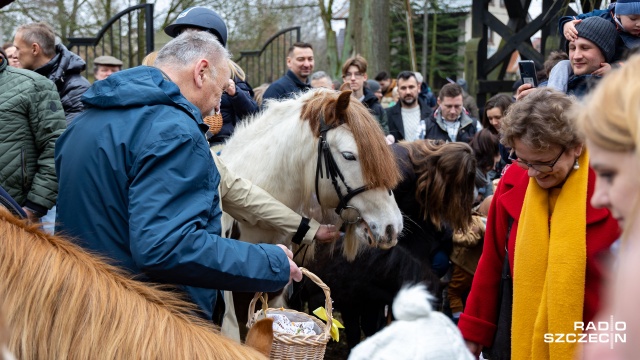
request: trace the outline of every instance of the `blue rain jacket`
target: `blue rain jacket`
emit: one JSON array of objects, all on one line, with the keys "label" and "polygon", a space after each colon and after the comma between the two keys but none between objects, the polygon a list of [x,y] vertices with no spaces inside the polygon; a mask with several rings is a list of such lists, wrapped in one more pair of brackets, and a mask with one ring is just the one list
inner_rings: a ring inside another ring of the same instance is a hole
[{"label": "blue rain jacket", "polygon": [[86,110],[70,125],[56,143],[55,160],[59,184],[57,220],[60,231],[75,238],[81,246],[105,256],[144,280],[179,285],[202,310],[204,317],[210,318],[215,304],[217,289],[240,291],[275,291],[281,289],[289,280],[289,263],[283,251],[273,245],[256,245],[220,237],[221,212],[218,185],[220,178],[204,135],[206,129],[199,110],[182,96],[178,87],[156,68],[141,66],[116,73],[92,86],[83,97]]}]

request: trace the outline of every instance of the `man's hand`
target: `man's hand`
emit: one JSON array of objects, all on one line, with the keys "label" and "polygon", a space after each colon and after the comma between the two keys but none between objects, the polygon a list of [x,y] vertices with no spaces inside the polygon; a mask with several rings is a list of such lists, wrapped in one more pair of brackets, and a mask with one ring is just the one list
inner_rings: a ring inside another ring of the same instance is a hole
[{"label": "man's hand", "polygon": [[339,230],[336,226],[331,224],[321,225],[313,238],[319,243],[330,243],[336,241],[340,236]]},{"label": "man's hand", "polygon": [[516,92],[516,101],[523,99],[526,96],[535,89],[532,84],[524,84],[520,86],[519,86]]},{"label": "man's hand", "polygon": [[290,267],[290,276],[289,283],[292,280],[299,282],[302,280],[302,276],[303,276],[301,271],[292,259],[293,257],[293,253],[285,246],[281,244],[279,244],[275,246],[277,246],[281,248],[285,253],[288,258]]},{"label": "man's hand", "polygon": [[611,65],[605,62],[600,64],[600,68],[599,68],[591,74],[593,75],[596,76],[603,76],[611,70]]},{"label": "man's hand", "polygon": [[575,26],[583,20],[573,20],[564,24],[563,29],[563,34],[565,37],[567,41],[573,41],[577,40],[578,36],[578,32]]},{"label": "man's hand", "polygon": [[391,145],[391,144],[395,143],[395,137],[392,135],[390,134],[386,136],[385,139],[387,143],[387,145]]},{"label": "man's hand", "polygon": [[474,356],[476,359],[479,358],[480,355],[482,350],[482,345],[481,345],[478,343],[473,342],[466,340],[465,341],[466,345],[469,350]]}]

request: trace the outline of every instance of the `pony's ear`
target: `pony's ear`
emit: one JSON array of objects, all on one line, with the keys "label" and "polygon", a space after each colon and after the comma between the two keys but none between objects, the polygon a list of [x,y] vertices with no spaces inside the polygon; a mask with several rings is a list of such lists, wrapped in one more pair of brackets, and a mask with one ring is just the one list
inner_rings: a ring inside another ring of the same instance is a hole
[{"label": "pony's ear", "polygon": [[274,336],[273,333],[273,318],[265,318],[258,321],[252,326],[247,335],[245,344],[253,348],[268,357],[270,355],[272,348]]},{"label": "pony's ear", "polygon": [[336,107],[335,111],[337,119],[341,119],[340,120],[344,119],[344,116],[347,110],[349,105],[352,92],[353,91],[347,90],[346,91],[342,91],[339,96],[336,103]]}]

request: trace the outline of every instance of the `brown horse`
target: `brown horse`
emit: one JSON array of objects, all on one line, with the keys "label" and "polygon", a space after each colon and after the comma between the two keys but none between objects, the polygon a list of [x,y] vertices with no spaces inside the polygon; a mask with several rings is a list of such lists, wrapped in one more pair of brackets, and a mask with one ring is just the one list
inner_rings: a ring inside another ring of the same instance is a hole
[{"label": "brown horse", "polygon": [[9,329],[9,349],[19,359],[264,359],[263,355],[248,347],[239,344],[221,335],[213,326],[189,314],[195,311],[195,306],[181,299],[177,295],[158,286],[132,280],[120,270],[98,257],[87,253],[66,239],[45,234],[37,226],[27,225],[0,206],[0,299]]}]

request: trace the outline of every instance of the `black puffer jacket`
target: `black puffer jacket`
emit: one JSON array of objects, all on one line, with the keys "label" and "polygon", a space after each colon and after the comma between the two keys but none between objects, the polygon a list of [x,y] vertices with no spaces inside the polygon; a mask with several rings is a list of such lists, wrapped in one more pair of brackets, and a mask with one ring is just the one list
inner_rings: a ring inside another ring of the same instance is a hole
[{"label": "black puffer jacket", "polygon": [[57,54],[47,63],[34,71],[46,77],[54,82],[57,88],[63,107],[67,123],[70,124],[74,117],[83,111],[83,105],[80,98],[91,85],[80,73],[86,69],[86,63],[77,55],[71,52],[63,44],[57,44],[55,48]]},{"label": "black puffer jacket", "polygon": [[366,106],[367,106],[371,114],[375,116],[376,119],[380,125],[385,135],[389,135],[389,128],[386,114],[382,106],[379,102],[377,97],[368,88],[363,88],[364,98],[361,102]]},{"label": "black puffer jacket", "polygon": [[258,112],[259,108],[257,104],[253,99],[254,93],[250,85],[236,77],[234,81],[236,85],[236,92],[233,97],[226,93],[222,93],[220,109],[223,119],[223,125],[219,132],[209,140],[211,144],[225,142],[233,133],[236,125],[245,118]]},{"label": "black puffer jacket", "polygon": [[265,105],[265,101],[269,99],[275,99],[279,100],[292,98],[302,92],[308,91],[311,87],[309,83],[304,83],[290,70],[288,70],[285,75],[271,84],[267,89],[263,95],[263,108]]}]

